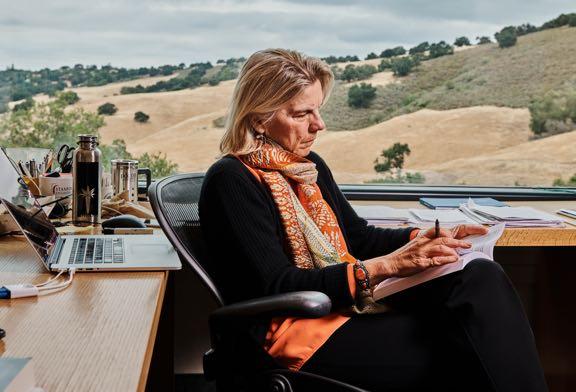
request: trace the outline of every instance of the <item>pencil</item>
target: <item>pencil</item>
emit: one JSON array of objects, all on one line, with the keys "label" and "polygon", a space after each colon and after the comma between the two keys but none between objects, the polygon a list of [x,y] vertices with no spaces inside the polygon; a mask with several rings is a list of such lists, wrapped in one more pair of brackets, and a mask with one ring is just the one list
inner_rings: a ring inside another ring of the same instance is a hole
[{"label": "pencil", "polygon": [[438,238],[440,233],[440,226],[439,221],[440,220],[436,219],[435,224],[435,238]]}]

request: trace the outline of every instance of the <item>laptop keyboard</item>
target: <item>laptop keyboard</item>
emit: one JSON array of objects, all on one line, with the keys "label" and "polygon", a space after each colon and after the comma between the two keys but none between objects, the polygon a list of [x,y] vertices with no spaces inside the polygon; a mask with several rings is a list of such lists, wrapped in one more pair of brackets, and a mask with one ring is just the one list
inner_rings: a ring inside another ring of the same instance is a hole
[{"label": "laptop keyboard", "polygon": [[125,261],[124,256],[124,246],[122,238],[75,238],[73,242],[68,264],[90,264],[113,263],[122,263]]}]

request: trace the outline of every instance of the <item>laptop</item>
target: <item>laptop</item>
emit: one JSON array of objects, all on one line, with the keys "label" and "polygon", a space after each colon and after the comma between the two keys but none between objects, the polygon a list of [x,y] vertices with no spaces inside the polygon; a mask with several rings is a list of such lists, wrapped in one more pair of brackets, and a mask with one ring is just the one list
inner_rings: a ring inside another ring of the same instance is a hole
[{"label": "laptop", "polygon": [[10,214],[42,262],[49,271],[60,271],[75,268],[77,272],[88,271],[147,271],[180,269],[181,265],[178,255],[166,237],[162,235],[60,235],[42,208],[39,200],[33,197],[3,148],[0,158],[0,215],[6,211]]}]

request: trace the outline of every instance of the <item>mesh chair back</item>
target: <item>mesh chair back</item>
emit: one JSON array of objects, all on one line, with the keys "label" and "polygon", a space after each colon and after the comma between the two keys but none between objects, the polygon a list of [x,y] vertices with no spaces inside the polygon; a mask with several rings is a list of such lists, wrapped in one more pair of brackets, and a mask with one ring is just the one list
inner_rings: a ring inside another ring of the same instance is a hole
[{"label": "mesh chair back", "polygon": [[152,184],[148,191],[150,202],[162,229],[183,260],[189,264],[219,305],[223,305],[222,297],[211,278],[202,264],[202,260],[206,260],[205,253],[205,243],[202,236],[198,211],[198,203],[204,174],[191,173],[171,176],[158,181]]}]

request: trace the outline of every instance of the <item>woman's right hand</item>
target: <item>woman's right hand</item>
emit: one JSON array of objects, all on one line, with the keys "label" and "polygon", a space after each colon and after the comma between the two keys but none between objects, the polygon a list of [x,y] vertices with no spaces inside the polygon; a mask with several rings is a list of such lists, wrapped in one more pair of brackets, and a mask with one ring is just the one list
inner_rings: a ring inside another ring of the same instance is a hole
[{"label": "woman's right hand", "polygon": [[376,285],[381,281],[390,277],[404,277],[412,275],[431,267],[456,262],[459,258],[456,248],[470,248],[471,244],[465,241],[445,236],[432,239],[423,236],[416,238],[397,250],[389,254],[372,259],[366,260],[364,262],[370,276],[372,285]]}]

